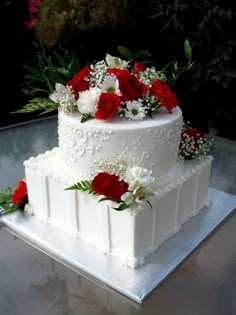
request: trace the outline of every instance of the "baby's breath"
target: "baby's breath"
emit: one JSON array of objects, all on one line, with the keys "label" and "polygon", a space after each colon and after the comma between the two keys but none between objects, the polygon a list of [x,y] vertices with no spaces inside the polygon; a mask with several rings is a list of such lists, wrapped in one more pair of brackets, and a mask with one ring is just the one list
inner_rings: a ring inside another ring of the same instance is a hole
[{"label": "baby's breath", "polygon": [[102,60],[90,65],[91,70],[92,70],[89,75],[89,82],[91,87],[95,87],[95,86],[100,88],[102,84],[107,73],[108,66],[107,65],[104,60]]},{"label": "baby's breath", "polygon": [[108,161],[108,160],[98,163],[97,164],[99,170],[102,171],[107,172],[107,173],[116,175],[122,180],[124,179],[125,173],[127,169],[128,165],[125,161],[124,161],[118,156],[111,160],[113,161]]},{"label": "baby's breath", "polygon": [[185,133],[183,133],[183,134],[180,141],[179,155],[186,159],[191,159],[202,158],[208,155],[212,148],[212,142],[208,139],[205,137],[201,137],[195,141],[192,137]]},{"label": "baby's breath", "polygon": [[143,83],[149,88],[151,88],[152,84],[152,81],[159,80],[164,81],[164,83],[167,79],[165,74],[161,71],[157,71],[155,67],[153,66],[149,68],[147,68],[142,72],[140,73],[139,80]]},{"label": "baby's breath", "polygon": [[77,106],[73,92],[70,86],[67,86],[66,92],[60,100],[60,104],[59,109],[66,113],[72,113],[76,111],[77,110]]}]

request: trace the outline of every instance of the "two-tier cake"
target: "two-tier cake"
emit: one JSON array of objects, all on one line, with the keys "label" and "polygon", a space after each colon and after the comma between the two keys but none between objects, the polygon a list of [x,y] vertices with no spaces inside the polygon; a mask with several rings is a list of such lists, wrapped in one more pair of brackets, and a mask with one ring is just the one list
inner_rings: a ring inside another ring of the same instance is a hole
[{"label": "two-tier cake", "polygon": [[85,67],[64,85],[58,84],[50,99],[58,104],[58,126],[59,146],[24,162],[28,197],[27,209],[41,220],[60,229],[74,237],[80,238],[105,253],[117,257],[124,265],[135,268],[145,263],[145,257],[152,253],[169,237],[180,230],[182,225],[209,203],[208,190],[212,158],[209,154],[209,144],[203,133],[194,128],[184,129],[182,113],[175,94],[169,87],[166,75],[152,67],[148,68],[135,62],[133,66],[118,58],[107,55],[105,59],[89,66]]}]

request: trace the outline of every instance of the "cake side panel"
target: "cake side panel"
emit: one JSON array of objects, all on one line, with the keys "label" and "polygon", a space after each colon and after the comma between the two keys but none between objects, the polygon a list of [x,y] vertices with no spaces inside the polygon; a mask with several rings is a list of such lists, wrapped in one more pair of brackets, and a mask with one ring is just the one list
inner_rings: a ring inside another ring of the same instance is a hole
[{"label": "cake side panel", "polygon": [[[208,199],[208,190],[211,172],[211,168],[213,157],[209,156],[201,160],[194,160],[185,162],[185,167],[184,182],[181,188],[179,202],[178,221],[178,225],[180,226],[193,216],[197,215],[201,209],[209,205],[210,201]],[[193,174],[190,177],[189,174]]]},{"label": "cake side panel", "polygon": [[212,162],[211,162],[204,166],[204,168],[200,171],[199,176],[199,181],[198,192],[196,202],[196,213],[198,213],[200,209],[201,209],[205,206],[209,206],[211,202],[208,197],[208,188],[210,180],[211,172]]},{"label": "cake side panel", "polygon": [[47,197],[48,196],[47,191],[47,179],[38,172],[37,170],[26,167],[25,170],[25,176],[27,185],[28,201],[28,202],[30,206],[33,210],[35,215],[45,222],[48,220],[48,216]]}]

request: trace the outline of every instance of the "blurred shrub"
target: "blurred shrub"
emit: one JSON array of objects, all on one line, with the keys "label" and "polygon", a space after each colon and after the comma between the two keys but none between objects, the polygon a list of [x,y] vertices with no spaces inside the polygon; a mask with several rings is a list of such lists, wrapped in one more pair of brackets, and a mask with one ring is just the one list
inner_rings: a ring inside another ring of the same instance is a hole
[{"label": "blurred shrub", "polygon": [[[176,89],[185,118],[193,125],[205,131],[215,130],[221,136],[236,140],[236,111],[234,103],[231,99],[235,82],[236,73],[233,61],[233,51],[236,45],[234,32],[236,17],[236,12],[233,3],[220,0],[194,0],[190,2],[186,0],[148,0],[144,1],[132,0],[28,0],[35,5],[37,9],[29,11],[27,0],[10,1],[2,0],[3,14],[9,17],[9,21],[14,21],[14,30],[6,35],[3,23],[1,28],[5,42],[4,49],[6,53],[5,58],[11,60],[10,73],[17,69],[16,78],[9,74],[8,79],[14,86],[15,91],[19,85],[20,76],[23,83],[22,69],[19,71],[19,64],[31,60],[36,46],[47,54],[56,49],[62,54],[67,55],[73,53],[77,55],[81,65],[93,60],[103,58],[105,53],[117,54],[116,46],[121,45],[128,47],[133,51],[144,48],[151,52],[157,65],[164,65],[175,56],[180,60],[182,56],[182,44],[187,37],[193,45],[193,58],[196,62],[192,70],[184,75],[177,82]],[[13,57],[17,59],[17,66],[12,64],[16,61]],[[25,20],[28,24],[29,29],[25,26]],[[6,51],[10,51],[9,56]],[[23,106],[19,103],[19,108]]]}]

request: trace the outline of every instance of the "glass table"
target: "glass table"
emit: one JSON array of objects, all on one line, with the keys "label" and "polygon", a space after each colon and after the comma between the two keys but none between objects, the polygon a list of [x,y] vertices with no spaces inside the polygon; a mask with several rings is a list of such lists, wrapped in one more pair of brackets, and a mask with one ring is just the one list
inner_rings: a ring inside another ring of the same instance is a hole
[{"label": "glass table", "polygon": [[[229,217],[173,272],[145,300],[143,304],[138,304],[90,277],[86,274],[70,269],[12,234],[2,225],[0,229],[0,313],[4,315],[26,315],[30,314],[39,315],[62,315],[85,314],[104,315],[163,314],[208,314],[236,314],[236,248],[235,244],[236,232],[236,216],[234,210]],[[24,175],[23,161],[53,148],[58,145],[57,126],[57,116],[49,117],[0,129],[0,189],[15,185]],[[213,162],[210,186],[229,193],[236,195],[236,142],[214,136]]]}]

